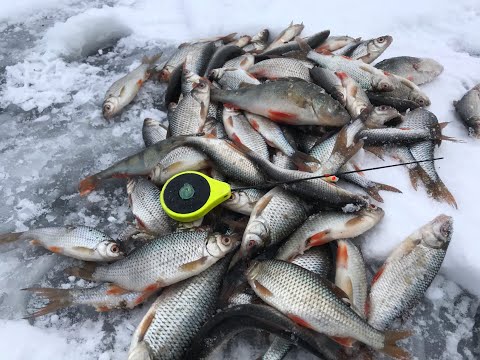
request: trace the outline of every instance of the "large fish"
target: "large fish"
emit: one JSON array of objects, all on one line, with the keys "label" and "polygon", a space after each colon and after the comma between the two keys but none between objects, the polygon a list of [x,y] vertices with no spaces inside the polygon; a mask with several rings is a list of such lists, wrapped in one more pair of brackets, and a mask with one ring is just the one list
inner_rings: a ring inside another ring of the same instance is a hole
[{"label": "large fish", "polygon": [[173,220],[165,213],[160,203],[160,189],[149,181],[143,178],[131,178],[127,184],[127,192],[130,206],[133,214],[136,220],[137,226],[139,229],[150,234],[161,236],[170,233],[174,230],[175,224]]},{"label": "large fish", "polygon": [[342,126],[350,120],[350,117],[344,108],[321,88],[316,85],[297,78],[289,78],[231,91],[212,89],[210,98],[214,101],[219,101],[250,112],[264,116],[274,121],[287,124],[296,125],[313,125]]},{"label": "large fish", "polygon": [[72,306],[89,306],[94,307],[96,311],[103,312],[109,311],[115,309],[131,309],[138,305],[137,299],[141,297],[141,292],[119,290],[117,286],[107,283],[105,283],[92,288],[76,288],[68,289],[46,288],[27,288],[22,290],[29,291],[41,297],[48,299],[48,303],[26,317],[31,318],[45,315],[60,309]]},{"label": "large fish", "polygon": [[224,275],[228,267],[230,257],[226,257],[197,276],[170,287],[163,292],[152,305],[136,329],[129,349],[128,360],[167,359],[183,359],[194,337],[206,321],[214,314]]},{"label": "large fish", "polygon": [[338,50],[352,43],[354,43],[360,41],[360,39],[356,39],[352,37],[348,36],[329,36],[326,40],[322,45],[315,48],[315,51],[319,53],[325,53],[327,54],[336,50]]},{"label": "large fish", "polygon": [[227,44],[229,45],[222,46],[217,49],[212,57],[209,62],[204,74],[202,75],[208,76],[212,70],[223,67],[226,62],[241,55],[245,52],[239,46],[232,44]]},{"label": "large fish", "polygon": [[450,242],[453,230],[453,221],[451,217],[442,214],[417,230],[405,239],[391,254],[373,278],[367,305],[368,322],[374,327],[381,330],[389,327],[395,319],[408,314],[421,300],[440,268]]},{"label": "large fish", "polygon": [[384,217],[384,211],[380,208],[372,204],[367,208],[355,213],[346,213],[339,211],[325,211],[311,216],[301,225],[290,236],[278,251],[276,255],[276,259],[281,260],[290,261],[296,256],[313,247],[323,245],[333,240],[353,238],[358,236],[369,230],[377,224]]},{"label": "large fish", "polygon": [[259,251],[269,246],[277,244],[288,237],[307,217],[309,212],[308,205],[296,196],[278,187],[276,187],[264,195],[261,199],[257,201],[244,232],[242,240],[241,250],[244,256],[250,256]]},{"label": "large fish", "polygon": [[253,261],[247,272],[247,278],[250,285],[260,298],[289,317],[300,325],[335,338],[339,341],[343,341],[347,338],[357,340],[394,358],[403,359],[408,358],[408,353],[404,350],[397,346],[396,342],[411,335],[410,331],[390,331],[382,332],[372,327],[366,322],[347,304],[343,300],[345,294],[337,287],[324,278],[313,273],[297,265],[277,260],[266,260],[261,262]]},{"label": "large fish", "polygon": [[372,63],[375,60],[389,47],[393,40],[392,36],[386,35],[377,38],[363,41],[350,53],[346,54],[352,58],[360,60],[368,64]]},{"label": "large fish", "polygon": [[132,252],[129,256],[112,264],[98,267],[88,265],[82,268],[73,268],[68,271],[73,275],[96,281],[111,282],[123,289],[134,291],[143,291],[145,298],[159,289],[181,281],[196,275],[207,269],[235,248],[238,240],[238,236],[228,236],[217,233],[213,233],[200,228],[173,233],[153,240]]},{"label": "large fish", "polygon": [[418,85],[424,84],[433,80],[443,72],[443,66],[433,59],[427,58],[419,58],[407,56],[401,56],[383,60],[373,66],[377,68],[407,79]]},{"label": "large fish", "polygon": [[51,227],[34,229],[21,232],[4,234],[0,235],[0,244],[20,240],[30,240],[30,244],[44,247],[46,249],[55,253],[86,261],[94,261],[98,262],[105,261],[115,261],[123,258],[124,254],[119,244],[107,235],[93,228],[85,226],[67,226],[63,227]]},{"label": "large fish", "polygon": [[108,120],[119,113],[121,110],[133,100],[143,84],[148,78],[155,62],[160,58],[161,54],[159,54],[152,57],[153,58],[144,57],[140,66],[139,66],[134,70],[113,83],[106,93],[102,108],[103,116]]},{"label": "large fish", "polygon": [[454,101],[454,106],[456,111],[460,116],[468,130],[471,134],[477,138],[480,138],[480,83],[470,90],[458,101]]}]

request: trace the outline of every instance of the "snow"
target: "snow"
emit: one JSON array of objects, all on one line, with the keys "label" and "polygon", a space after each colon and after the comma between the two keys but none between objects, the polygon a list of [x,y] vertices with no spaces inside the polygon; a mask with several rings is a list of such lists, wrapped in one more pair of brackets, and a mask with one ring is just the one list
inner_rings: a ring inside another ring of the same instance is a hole
[{"label": "snow", "polygon": [[[304,22],[306,35],[329,28],[333,34],[369,38],[387,34],[394,36],[394,42],[381,58],[405,55],[435,58],[445,67],[444,73],[432,83],[422,86],[432,101],[430,108],[441,122],[449,121],[445,134],[461,139],[466,143],[443,143],[435,155],[446,158],[437,163],[437,171],[460,205],[458,210],[429,199],[423,189],[412,190],[405,169],[397,168],[368,173],[371,179],[400,188],[404,194],[383,193],[385,217],[379,225],[359,240],[368,262],[378,266],[396,245],[417,228],[441,213],[454,216],[454,235],[441,271],[410,323],[420,334],[408,342],[418,358],[457,359],[478,357],[472,330],[480,292],[480,249],[477,238],[478,204],[477,178],[480,174],[480,141],[469,138],[451,103],[480,81],[480,39],[477,34],[480,23],[480,4],[477,0],[441,1],[363,2],[346,1],[340,6],[335,2],[297,1],[186,1],[122,0],[118,1],[42,0],[18,0],[14,2],[3,1],[0,16],[0,100],[0,227],[0,233],[33,227],[72,224],[95,226],[116,237],[132,219],[127,203],[124,182],[116,179],[86,198],[80,198],[75,190],[79,180],[142,148],[141,129],[144,117],[163,119],[166,115],[161,99],[165,86],[149,81],[115,122],[107,124],[101,116],[101,105],[105,92],[112,82],[139,64],[141,57],[163,51],[167,55],[182,41],[235,32],[252,35],[266,26],[276,34],[291,21]],[[123,359],[133,331],[149,304],[132,311],[100,314],[84,309],[63,310],[30,323],[21,319],[31,299],[18,289],[34,285],[51,286],[78,283],[62,274],[63,269],[72,264],[71,260],[24,246],[0,249],[0,341],[1,358],[16,359],[53,359]],[[235,342],[225,350],[233,359],[261,353],[259,348],[265,340],[256,342],[256,349],[249,348],[250,341]],[[368,154],[359,154],[362,166],[376,166],[382,162]]]}]

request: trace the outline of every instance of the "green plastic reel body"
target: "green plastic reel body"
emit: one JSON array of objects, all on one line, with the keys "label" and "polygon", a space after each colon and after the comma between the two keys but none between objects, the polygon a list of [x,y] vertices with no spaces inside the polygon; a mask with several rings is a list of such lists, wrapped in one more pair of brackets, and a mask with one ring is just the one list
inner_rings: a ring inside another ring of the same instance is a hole
[{"label": "green plastic reel body", "polygon": [[204,216],[214,208],[223,202],[229,199],[231,195],[231,188],[229,184],[211,178],[202,173],[194,171],[187,171],[178,174],[169,179],[164,185],[160,194],[160,202],[162,207],[169,217],[180,222],[192,222]]}]

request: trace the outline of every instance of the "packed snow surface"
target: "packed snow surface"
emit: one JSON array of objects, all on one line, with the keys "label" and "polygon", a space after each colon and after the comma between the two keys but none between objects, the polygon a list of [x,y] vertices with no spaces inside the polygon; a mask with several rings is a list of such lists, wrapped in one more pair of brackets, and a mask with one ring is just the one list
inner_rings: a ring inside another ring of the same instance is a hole
[{"label": "packed snow surface", "polygon": [[[0,18],[0,233],[44,226],[79,224],[97,227],[116,237],[131,219],[123,180],[112,181],[84,199],[76,191],[78,180],[142,149],[141,128],[144,117],[164,119],[166,115],[162,99],[165,86],[148,81],[131,105],[110,125],[101,117],[101,105],[106,89],[117,79],[138,65],[143,55],[162,51],[168,56],[180,42],[234,32],[253,35],[265,26],[276,34],[292,21],[305,23],[305,35],[329,28],[333,35],[349,35],[366,39],[388,34],[395,40],[380,59],[403,55],[434,58],[444,66],[444,74],[422,88],[433,102],[429,108],[441,122],[450,122],[444,134],[466,141],[462,143],[444,142],[435,154],[445,158],[437,163],[437,171],[460,205],[458,210],[429,199],[423,189],[413,191],[404,168],[395,168],[368,173],[371,179],[400,188],[404,194],[383,193],[385,217],[379,225],[360,239],[368,263],[376,266],[384,260],[395,246],[415,229],[442,213],[454,217],[454,235],[441,271],[413,317],[405,326],[413,328],[417,334],[409,340],[409,348],[418,359],[472,359],[480,357],[479,318],[474,326],[480,288],[480,249],[477,230],[480,199],[477,177],[480,173],[480,141],[469,138],[451,103],[480,81],[480,4],[479,0],[372,1],[319,2],[315,1],[141,1],[18,0],[1,4]],[[124,359],[131,335],[149,305],[127,312],[101,314],[82,308],[71,308],[33,321],[21,320],[32,300],[18,289],[34,285],[65,287],[90,285],[83,281],[63,276],[63,269],[72,264],[72,260],[21,244],[0,249],[0,353],[2,359]],[[267,344],[264,338],[241,338],[224,348],[225,357],[241,359],[260,355]],[[382,165],[381,161],[367,154],[359,154],[363,166]]]}]

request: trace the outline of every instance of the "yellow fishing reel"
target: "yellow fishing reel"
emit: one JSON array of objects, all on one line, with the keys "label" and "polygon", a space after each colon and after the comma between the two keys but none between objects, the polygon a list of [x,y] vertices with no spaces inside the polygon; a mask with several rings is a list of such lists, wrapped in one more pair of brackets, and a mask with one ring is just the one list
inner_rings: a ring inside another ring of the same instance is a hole
[{"label": "yellow fishing reel", "polygon": [[231,189],[230,184],[216,180],[196,171],[187,171],[178,174],[169,179],[164,185],[160,194],[160,202],[162,207],[168,216],[179,222],[192,222],[204,216],[214,208],[223,202],[229,199],[231,195]]}]

